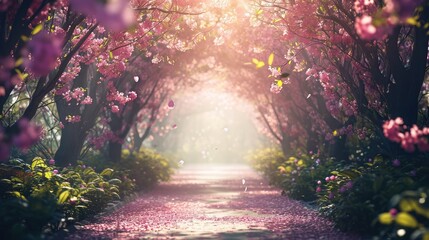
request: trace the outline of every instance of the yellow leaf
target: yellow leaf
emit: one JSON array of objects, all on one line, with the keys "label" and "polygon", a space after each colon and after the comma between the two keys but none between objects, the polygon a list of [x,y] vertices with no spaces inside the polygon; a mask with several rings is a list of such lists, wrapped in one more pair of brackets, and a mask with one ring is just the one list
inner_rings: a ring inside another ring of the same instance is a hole
[{"label": "yellow leaf", "polygon": [[388,225],[392,223],[393,219],[392,215],[388,212],[380,214],[379,213],[378,219],[381,224],[383,224]]},{"label": "yellow leaf", "polygon": [[29,40],[29,38],[27,36],[23,35],[22,34],[21,39],[25,42]]},{"label": "yellow leaf", "polygon": [[416,26],[418,23],[416,19],[414,18],[408,18],[406,21],[406,23],[412,25]]},{"label": "yellow leaf", "polygon": [[268,61],[268,65],[270,65],[270,67],[273,63],[274,57],[274,53],[271,53],[269,56]]},{"label": "yellow leaf", "polygon": [[58,199],[58,203],[61,204],[67,201],[70,195],[70,191],[66,190],[67,191],[63,191],[59,196]]},{"label": "yellow leaf", "polygon": [[109,58],[112,59],[113,59],[113,52],[111,51],[109,51]]},{"label": "yellow leaf", "polygon": [[18,75],[18,77],[22,80],[26,80],[24,79],[28,77],[28,73],[23,74],[19,69],[15,69],[15,71]]},{"label": "yellow leaf", "polygon": [[43,169],[47,167],[47,166],[44,160],[40,157],[35,157],[32,161],[31,167],[30,167],[33,171],[38,167],[43,168]]},{"label": "yellow leaf", "polygon": [[414,208],[414,204],[412,200],[407,199],[403,199],[402,201],[401,199],[399,206],[401,211],[405,212],[409,212],[413,210]]},{"label": "yellow leaf", "polygon": [[34,35],[35,35],[40,32],[43,28],[43,24],[41,24],[37,25],[32,31],[31,34]]},{"label": "yellow leaf", "polygon": [[336,130],[333,131],[333,136],[335,136],[335,137],[339,135],[338,131]]},{"label": "yellow leaf", "polygon": [[252,64],[253,62],[256,66],[259,62],[259,60],[255,58],[252,58]]},{"label": "yellow leaf", "polygon": [[266,65],[265,64],[263,61],[259,61],[256,65],[257,70],[258,69]]},{"label": "yellow leaf", "polygon": [[52,172],[50,170],[52,169],[48,168],[47,171],[44,172],[44,177],[47,179],[51,179],[52,177]]},{"label": "yellow leaf", "polygon": [[413,216],[409,214],[404,212],[399,212],[401,213],[398,213],[395,219],[396,223],[404,227],[415,228],[418,226],[418,222],[417,221]]},{"label": "yellow leaf", "polygon": [[27,200],[24,195],[23,196],[20,192],[16,191],[12,191],[14,192],[9,192],[10,194],[25,201],[27,201]]},{"label": "yellow leaf", "polygon": [[281,80],[277,80],[275,81],[277,86],[282,87],[283,83]]},{"label": "yellow leaf", "polygon": [[15,63],[15,67],[16,67],[20,66],[23,62],[23,58],[19,58]]},{"label": "yellow leaf", "polygon": [[423,240],[429,240],[429,232],[426,232],[423,236]]},{"label": "yellow leaf", "polygon": [[259,15],[263,13],[263,11],[264,10],[260,9],[256,12],[256,15]]}]

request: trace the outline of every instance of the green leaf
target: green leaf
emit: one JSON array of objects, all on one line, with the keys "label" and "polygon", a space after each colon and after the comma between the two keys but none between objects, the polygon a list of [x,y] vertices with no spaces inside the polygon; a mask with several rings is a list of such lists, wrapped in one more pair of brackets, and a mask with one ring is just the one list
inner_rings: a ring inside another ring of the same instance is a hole
[{"label": "green leaf", "polygon": [[120,194],[118,194],[114,192],[112,192],[111,195],[118,199],[121,199],[119,195]]},{"label": "green leaf", "polygon": [[107,168],[103,170],[100,174],[102,176],[111,176],[114,170],[110,168]]},{"label": "green leaf", "polygon": [[59,204],[62,204],[67,201],[71,194],[70,195],[70,191],[66,190],[67,191],[63,191],[59,196],[58,201]]},{"label": "green leaf", "polygon": [[271,53],[268,58],[268,65],[270,65],[270,67],[273,63],[274,57],[274,53]]},{"label": "green leaf", "polygon": [[404,212],[399,212],[401,213],[398,213],[395,219],[396,223],[404,227],[415,228],[418,226],[418,222],[417,221],[413,216],[409,214]]},{"label": "green leaf", "polygon": [[111,184],[117,185],[121,183],[122,181],[118,179],[114,178],[115,179],[110,179],[108,182]]}]

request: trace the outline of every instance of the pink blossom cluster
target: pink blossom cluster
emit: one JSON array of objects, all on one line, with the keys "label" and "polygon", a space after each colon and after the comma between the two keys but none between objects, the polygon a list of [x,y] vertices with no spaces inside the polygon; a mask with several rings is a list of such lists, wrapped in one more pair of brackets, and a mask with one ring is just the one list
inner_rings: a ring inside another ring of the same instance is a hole
[{"label": "pink blossom cluster", "polygon": [[275,94],[279,94],[281,92],[282,88],[281,86],[280,86],[276,83],[272,83],[270,88],[270,92],[271,92]]},{"label": "pink blossom cluster", "polygon": [[365,15],[364,16],[356,18],[355,27],[356,30],[358,34],[362,39],[369,40],[383,39],[387,37],[392,31],[394,25],[386,18],[379,18],[375,19],[373,16]]},{"label": "pink blossom cluster", "polygon": [[355,28],[361,38],[367,40],[376,40],[385,38],[390,34],[394,26],[398,24],[403,23],[414,14],[415,10],[422,2],[422,0],[384,0],[384,4],[377,6],[374,0],[356,0],[354,8],[359,15],[356,19]]},{"label": "pink blossom cluster", "polygon": [[105,143],[111,141],[115,142],[122,143],[123,143],[123,139],[119,138],[116,134],[111,131],[105,131],[99,136],[94,136],[90,138],[89,142],[93,145],[95,149],[100,149],[107,144]]},{"label": "pink blossom cluster", "polygon": [[24,63],[28,70],[36,76],[44,76],[48,74],[56,67],[58,58],[62,52],[63,37],[59,34],[50,34],[45,31],[41,31],[30,40],[26,48],[28,53],[23,55],[25,56]]},{"label": "pink blossom cluster", "polygon": [[112,112],[115,113],[119,112],[120,109],[119,106],[123,106],[127,103],[136,99],[138,95],[135,91],[129,91],[127,95],[125,95],[125,93],[117,91],[116,89],[111,82],[109,82],[109,86],[110,90],[107,96],[107,100],[111,103],[109,105],[110,107]]},{"label": "pink blossom cluster", "polygon": [[68,115],[67,117],[66,115],[65,121],[67,121],[69,123],[76,123],[81,121],[81,116],[79,115]]},{"label": "pink blossom cluster", "polygon": [[415,151],[417,145],[418,150],[422,152],[429,152],[429,127],[424,127],[423,129],[419,129],[415,124],[408,130],[407,126],[404,124],[403,119],[398,117],[398,118],[386,121],[383,125],[383,132],[386,138],[394,142],[400,143],[401,147],[406,151],[411,153]]},{"label": "pink blossom cluster", "polygon": [[405,20],[413,15],[415,11],[416,7],[417,7],[424,1],[422,0],[385,0],[385,11],[386,11],[394,15],[399,18],[400,21],[405,21]]},{"label": "pink blossom cluster", "polygon": [[135,22],[135,15],[133,10],[130,6],[128,0],[103,1],[89,0],[91,1],[83,0],[70,0],[71,7],[75,10],[88,16],[94,18],[99,22],[105,27],[112,31],[121,31]]},{"label": "pink blossom cluster", "polygon": [[0,96],[4,96],[6,89],[10,89],[19,83],[20,81],[19,77],[13,72],[14,66],[15,65],[14,60],[10,57],[0,57]]},{"label": "pink blossom cluster", "polygon": [[76,88],[72,91],[69,90],[62,94],[64,98],[67,102],[70,102],[72,100],[76,100],[77,104],[81,104],[84,105],[88,104],[92,104],[92,99],[90,96],[86,96],[85,98],[85,94],[86,90],[84,88],[78,87],[80,88]]},{"label": "pink blossom cluster", "polygon": [[38,126],[26,119],[22,119],[17,122],[16,131],[11,132],[7,133],[4,129],[0,127],[0,160],[6,160],[9,156],[11,146],[14,146],[18,148],[23,151],[26,151],[41,138],[43,132],[42,127]]}]

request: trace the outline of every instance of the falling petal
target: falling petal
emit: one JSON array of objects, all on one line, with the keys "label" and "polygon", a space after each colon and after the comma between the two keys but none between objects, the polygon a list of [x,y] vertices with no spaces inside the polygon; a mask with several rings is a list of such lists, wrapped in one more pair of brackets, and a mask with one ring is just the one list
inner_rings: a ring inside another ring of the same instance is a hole
[{"label": "falling petal", "polygon": [[229,129],[225,127],[224,130],[226,132],[228,132]]},{"label": "falling petal", "polygon": [[308,94],[307,99],[311,97],[311,94]]},{"label": "falling petal", "polygon": [[246,186],[244,192],[247,192],[247,188]]},{"label": "falling petal", "polygon": [[180,160],[179,163],[179,165],[183,165],[184,164],[184,160]]},{"label": "falling petal", "polygon": [[134,76],[134,81],[137,82],[139,81],[139,76]]},{"label": "falling petal", "polygon": [[170,99],[170,101],[168,103],[168,108],[170,109],[174,109],[175,105],[174,101]]},{"label": "falling petal", "polygon": [[246,181],[245,179],[242,179],[242,184],[244,185]]},{"label": "falling petal", "polygon": [[173,124],[172,127],[172,129],[176,129],[177,128],[177,124]]}]

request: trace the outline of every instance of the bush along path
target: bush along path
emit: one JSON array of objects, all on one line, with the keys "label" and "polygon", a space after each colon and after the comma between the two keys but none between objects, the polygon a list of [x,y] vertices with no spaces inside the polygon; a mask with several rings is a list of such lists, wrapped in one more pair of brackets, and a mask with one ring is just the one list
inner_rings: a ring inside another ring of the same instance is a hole
[{"label": "bush along path", "polygon": [[100,218],[95,222],[77,227],[80,229],[66,239],[137,239],[141,238],[172,239],[329,239],[361,239],[357,236],[351,236],[334,229],[333,224],[319,215],[315,210],[308,208],[301,203],[281,195],[279,189],[268,186],[266,182],[247,166],[237,165],[214,166],[210,165],[190,165],[180,169],[170,182],[160,184],[153,190],[142,195],[134,201],[121,207],[117,210]]}]

